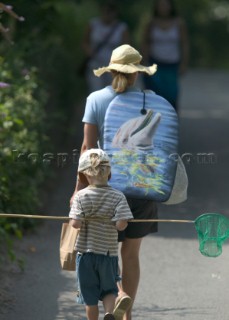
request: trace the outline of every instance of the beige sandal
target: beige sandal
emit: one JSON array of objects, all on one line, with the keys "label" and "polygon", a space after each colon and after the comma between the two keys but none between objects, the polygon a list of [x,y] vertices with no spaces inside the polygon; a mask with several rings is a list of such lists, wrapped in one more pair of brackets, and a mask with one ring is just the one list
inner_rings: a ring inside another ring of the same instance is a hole
[{"label": "beige sandal", "polygon": [[128,295],[124,295],[119,298],[117,298],[116,304],[114,309],[113,314],[115,318],[115,320],[122,320],[124,315],[126,311],[130,308],[132,300],[131,299]]}]

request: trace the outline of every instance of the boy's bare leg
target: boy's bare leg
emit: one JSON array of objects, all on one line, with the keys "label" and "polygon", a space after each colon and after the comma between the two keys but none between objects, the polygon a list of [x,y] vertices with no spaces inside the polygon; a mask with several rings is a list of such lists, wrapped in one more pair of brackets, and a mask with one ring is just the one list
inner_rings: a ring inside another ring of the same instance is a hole
[{"label": "boy's bare leg", "polygon": [[86,312],[87,318],[89,320],[98,320],[99,314],[99,310],[97,305],[92,306],[88,306],[87,304],[86,308]]},{"label": "boy's bare leg", "polygon": [[121,250],[122,264],[122,288],[124,292],[130,296],[132,300],[132,304],[130,308],[125,315],[123,319],[124,320],[132,320],[131,316],[132,306],[137,292],[140,276],[140,272],[139,253],[142,240],[142,238],[134,239],[126,238],[122,244]]},{"label": "boy's bare leg", "polygon": [[104,297],[103,302],[104,310],[105,314],[107,313],[111,313],[111,314],[113,313],[116,297],[114,294],[109,294]]}]

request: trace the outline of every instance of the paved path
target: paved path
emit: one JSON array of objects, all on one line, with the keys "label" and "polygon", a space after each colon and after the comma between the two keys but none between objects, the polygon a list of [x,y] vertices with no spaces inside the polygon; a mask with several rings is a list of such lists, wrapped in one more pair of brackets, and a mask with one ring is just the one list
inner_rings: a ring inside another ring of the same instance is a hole
[{"label": "paved path", "polygon": [[[158,234],[146,237],[143,243],[141,253],[142,276],[135,307],[133,319],[140,320],[176,320],[180,319],[191,320],[229,320],[229,306],[228,302],[229,290],[229,247],[226,243],[223,248],[223,254],[216,259],[203,257],[198,250],[197,235],[193,224],[178,224],[160,223]],[[186,156],[186,166],[189,177],[189,198],[184,204],[168,207],[164,205],[160,205],[160,218],[185,219],[193,220],[202,213],[211,212],[217,212],[228,215],[228,188],[229,172],[228,168],[229,154],[228,142],[229,132],[229,73],[196,70],[191,72],[182,80],[181,109],[180,115],[181,135],[180,155],[191,154],[191,162]],[[19,253],[26,258],[26,268],[23,274],[14,269],[10,271],[11,278],[9,282],[7,307],[0,312],[0,320],[72,320],[78,319],[85,320],[84,309],[75,304],[74,298],[75,282],[74,273],[61,271],[59,266],[58,247],[61,226],[60,222],[48,222],[38,229],[35,234],[28,235],[19,246]],[[55,193],[51,195],[47,213],[58,215],[68,215],[68,202],[74,186],[74,177],[75,167],[71,164],[60,170],[60,176]],[[211,155],[203,157],[203,153]]]}]

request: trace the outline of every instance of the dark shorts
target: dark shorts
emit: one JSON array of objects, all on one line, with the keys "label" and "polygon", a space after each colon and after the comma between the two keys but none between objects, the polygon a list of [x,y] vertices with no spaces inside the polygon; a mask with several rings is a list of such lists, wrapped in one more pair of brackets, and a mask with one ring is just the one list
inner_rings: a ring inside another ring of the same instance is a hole
[{"label": "dark shorts", "polygon": [[[158,219],[157,208],[157,206],[155,202],[150,200],[146,200],[138,199],[127,198],[128,203],[130,207],[132,213],[135,219]],[[158,223],[156,222],[129,222],[127,228],[123,231],[119,232],[119,242],[124,241],[125,238],[141,238],[149,234],[150,233],[154,233],[158,231]]]},{"label": "dark shorts", "polygon": [[86,305],[97,305],[99,300],[103,300],[104,297],[109,294],[118,295],[118,290],[117,283],[119,271],[118,264],[118,257],[114,257],[112,256],[99,254],[89,253],[85,253],[78,256],[78,274],[80,290],[84,301]]}]

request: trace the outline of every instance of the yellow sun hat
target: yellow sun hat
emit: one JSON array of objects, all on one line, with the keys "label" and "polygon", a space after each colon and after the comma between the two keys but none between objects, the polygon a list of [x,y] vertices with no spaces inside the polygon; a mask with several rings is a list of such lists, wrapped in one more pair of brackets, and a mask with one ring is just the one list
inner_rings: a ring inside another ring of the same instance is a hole
[{"label": "yellow sun hat", "polygon": [[149,74],[147,75],[152,75],[156,72],[157,68],[157,67],[156,63],[151,66],[147,67],[140,64],[142,57],[138,51],[129,45],[125,44],[120,46],[113,50],[111,57],[111,59],[109,65],[105,67],[102,67],[96,70],[93,70],[95,75],[99,77],[106,72],[117,71],[123,73],[128,73],[143,72]]}]

